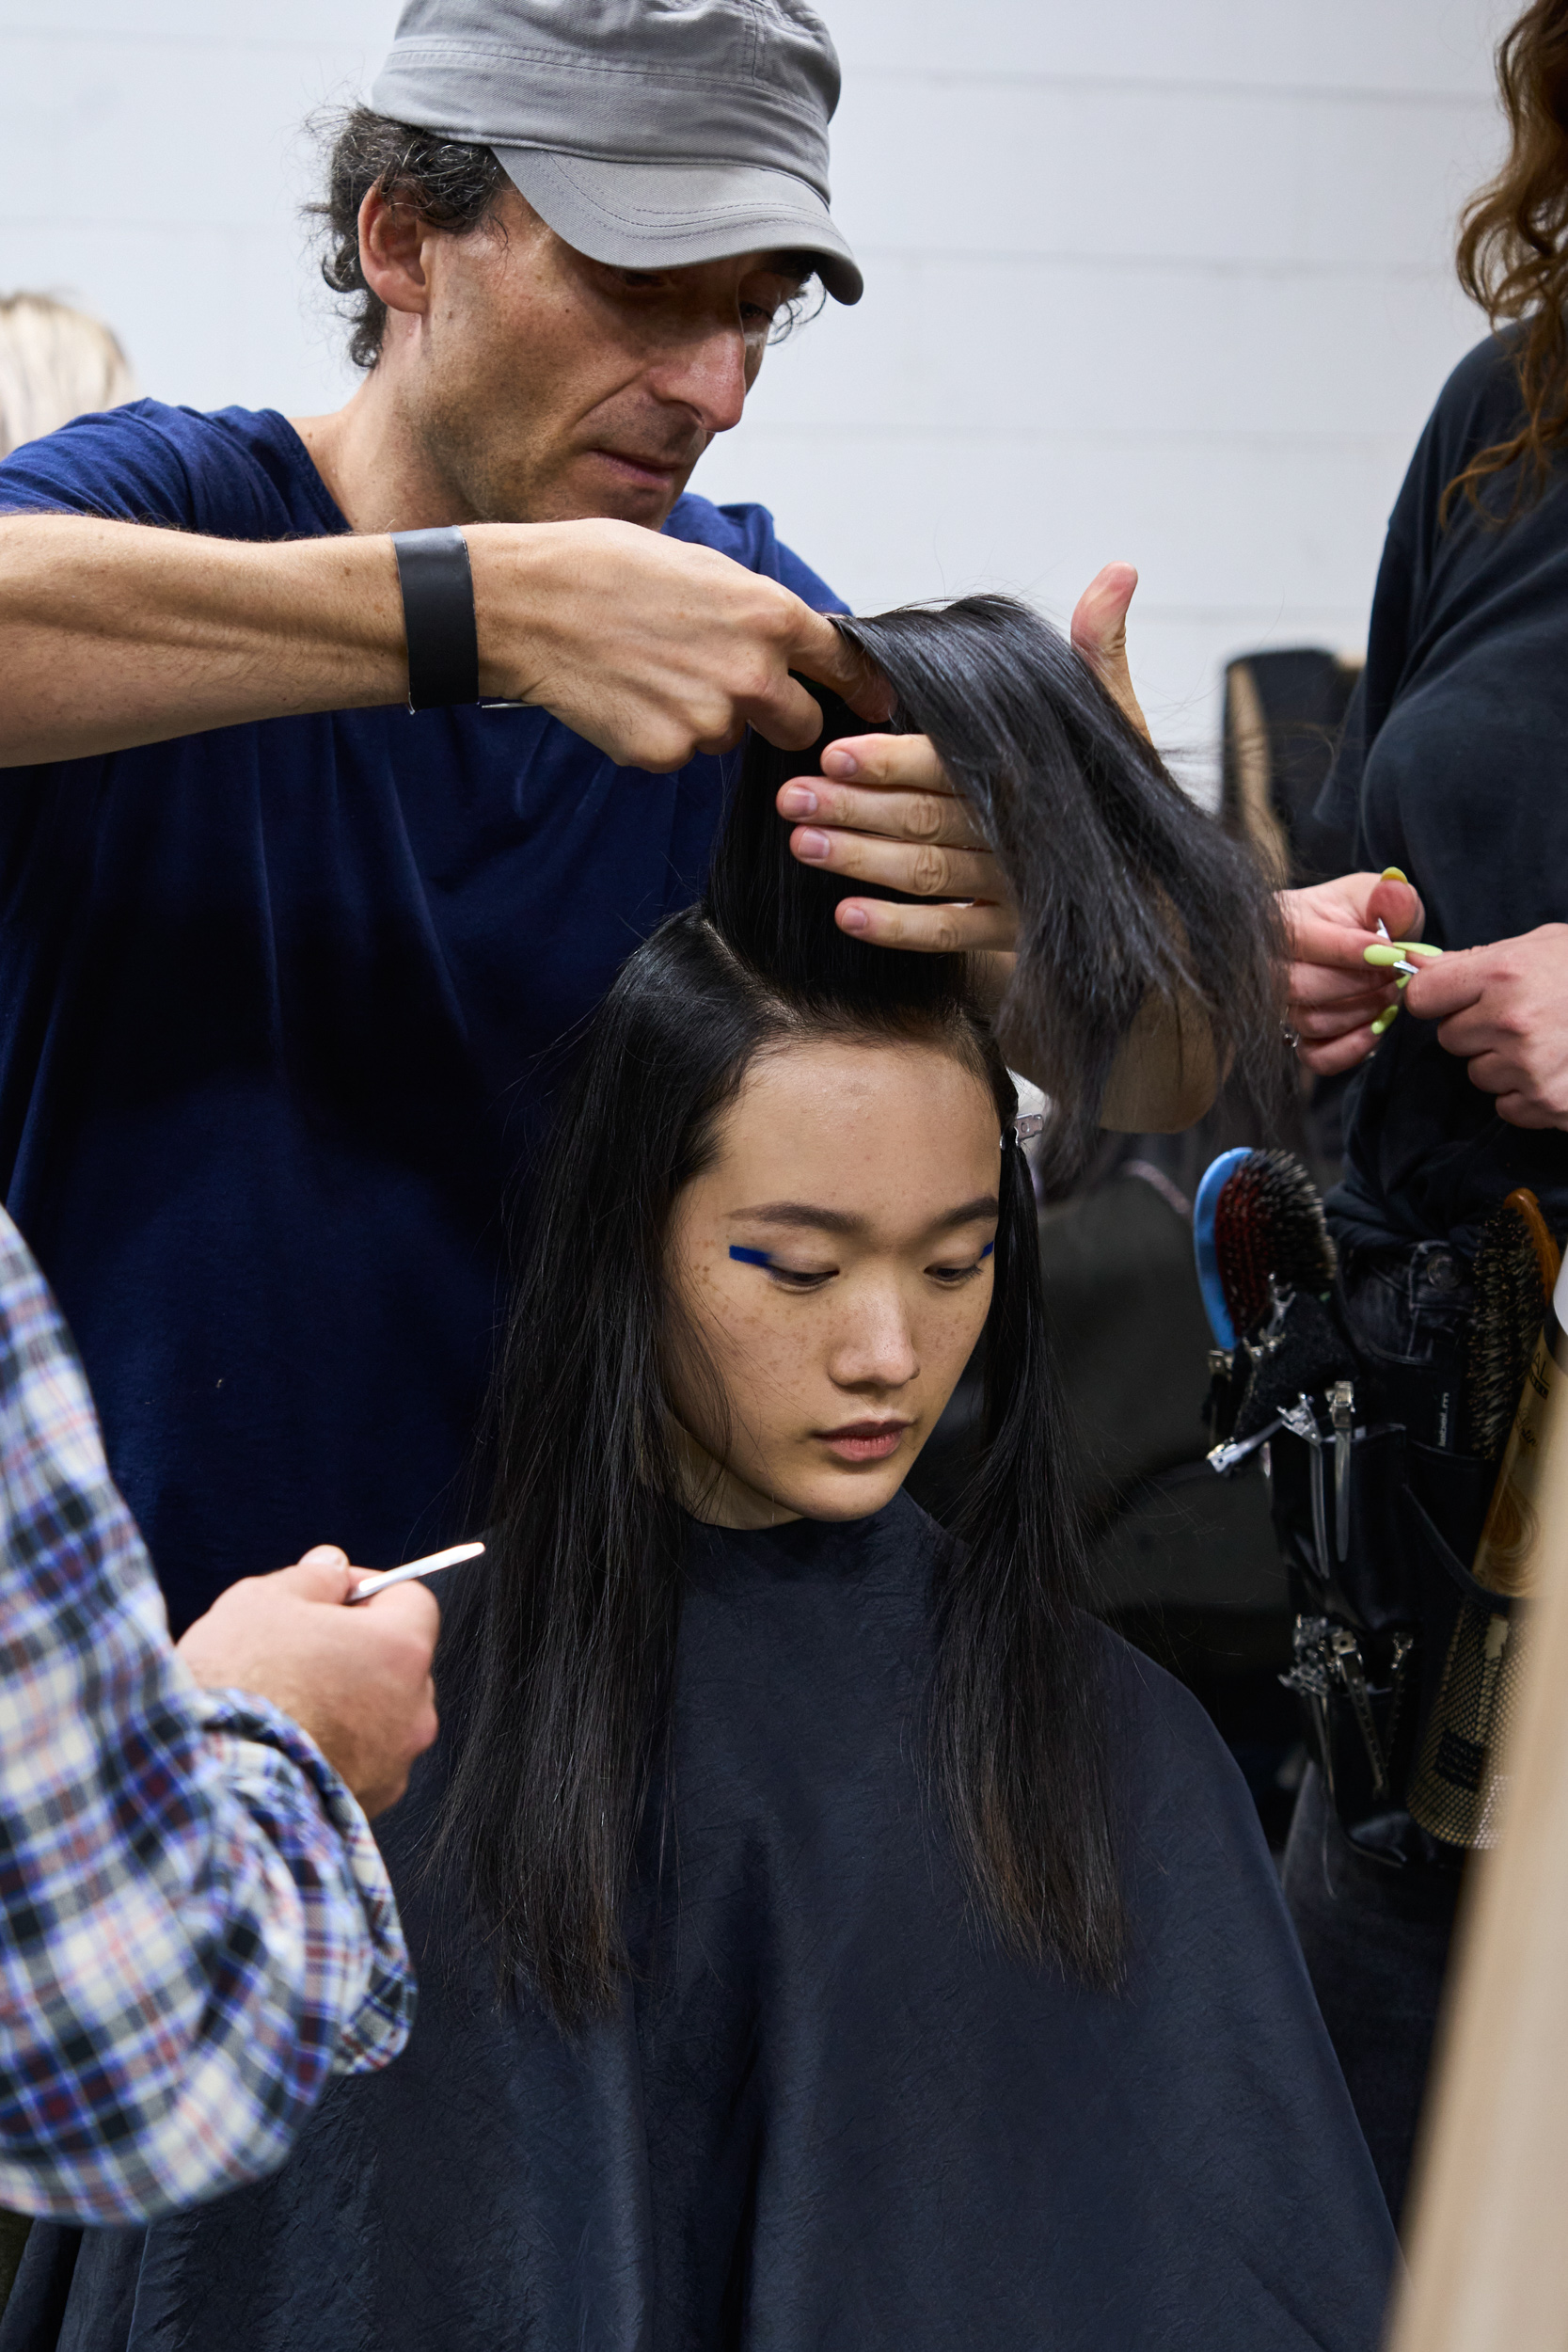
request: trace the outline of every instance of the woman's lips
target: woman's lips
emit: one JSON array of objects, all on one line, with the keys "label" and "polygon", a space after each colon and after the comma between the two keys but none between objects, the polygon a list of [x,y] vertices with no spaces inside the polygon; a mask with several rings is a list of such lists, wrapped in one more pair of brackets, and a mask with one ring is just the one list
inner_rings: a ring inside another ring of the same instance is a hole
[{"label": "woman's lips", "polygon": [[895,1451],[910,1422],[902,1421],[866,1421],[844,1426],[832,1432],[818,1433],[822,1440],[842,1461],[857,1463],[886,1459]]}]

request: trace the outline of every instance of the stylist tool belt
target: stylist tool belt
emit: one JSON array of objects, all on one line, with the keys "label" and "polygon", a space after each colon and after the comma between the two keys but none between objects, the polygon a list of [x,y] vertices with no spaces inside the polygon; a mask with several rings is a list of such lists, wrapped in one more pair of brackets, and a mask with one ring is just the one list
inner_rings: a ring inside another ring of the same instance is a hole
[{"label": "stylist tool belt", "polygon": [[1568,1414],[1568,1348],[1550,1308],[1559,1255],[1531,1193],[1513,1192],[1489,1220],[1473,1265],[1468,1314],[1450,1314],[1451,1361],[1415,1364],[1394,1332],[1387,1352],[1378,1349],[1375,1305],[1414,1298],[1428,1265],[1454,1287],[1454,1254],[1433,1244],[1339,1275],[1317,1191],[1298,1162],[1279,1152],[1227,1152],[1207,1172],[1194,1210],[1199,1278],[1214,1337],[1210,1404],[1212,1466],[1224,1475],[1260,1452],[1296,1610],[1293,1670],[1283,1679],[1302,1696],[1317,1757],[1338,1817],[1358,1847],[1390,1863],[1459,1861],[1465,1849],[1496,1842],[1503,1790],[1497,1761],[1517,1689],[1534,1521],[1531,1495],[1555,1379],[1559,1411]]}]

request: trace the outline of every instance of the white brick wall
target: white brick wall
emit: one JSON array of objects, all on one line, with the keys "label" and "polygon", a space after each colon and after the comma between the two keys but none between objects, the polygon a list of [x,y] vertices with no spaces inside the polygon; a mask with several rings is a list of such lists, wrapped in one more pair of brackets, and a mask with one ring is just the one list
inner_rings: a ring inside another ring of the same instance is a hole
[{"label": "white brick wall", "polygon": [[[1479,332],[1449,266],[1453,212],[1497,151],[1489,48],[1513,11],[1507,0],[824,0],[847,70],[835,137],[835,206],[865,265],[869,292],[856,312],[829,311],[769,360],[746,423],[706,458],[695,484],[712,497],[764,499],[793,543],[858,606],[1006,584],[1065,614],[1078,587],[1113,554],[1140,564],[1134,664],[1160,733],[1204,762],[1216,726],[1215,679],[1227,653],[1266,643],[1359,644],[1385,517],[1419,424],[1447,370]],[[80,297],[118,326],[149,390],[173,400],[319,407],[338,397],[345,379],[294,211],[310,177],[297,125],[309,108],[364,87],[396,16],[385,0],[279,0],[244,13],[229,0],[0,0],[0,287],[42,286]]]}]

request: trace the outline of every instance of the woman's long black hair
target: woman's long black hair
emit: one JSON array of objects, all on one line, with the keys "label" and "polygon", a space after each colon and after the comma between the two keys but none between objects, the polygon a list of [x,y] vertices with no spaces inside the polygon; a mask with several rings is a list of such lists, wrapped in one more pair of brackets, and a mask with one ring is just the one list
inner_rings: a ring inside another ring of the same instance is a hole
[{"label": "woman's long black hair", "polygon": [[1269,1116],[1279,1108],[1283,1064],[1279,1035],[1282,939],[1274,895],[1252,855],[1200,811],[1068,642],[1029,608],[1006,596],[974,596],[940,608],[912,608],[837,624],[895,691],[895,730],[928,735],[997,855],[1021,910],[1018,969],[997,1022],[1011,1059],[1052,1097],[1047,1162],[1053,1182],[1070,1181],[1092,1149],[1112,1063],[1150,997],[1170,1009],[1166,1031],[1201,1066],[1232,1074]]},{"label": "woman's long black hair", "polygon": [[[943,1543],[931,1597],[934,1658],[927,1727],[929,1772],[984,1916],[1009,1946],[1103,1984],[1117,1974],[1122,1923],[1104,1705],[1082,1603],[1085,1576],[1048,1343],[1030,1172],[1011,1131],[1017,1093],[958,957],[898,954],[853,941],[832,919],[845,886],[795,862],[772,803],[781,756],[752,742],[704,905],[671,918],[630,958],[596,1015],[548,1157],[531,1188],[531,1241],[498,1379],[497,1477],[486,1572],[444,1649],[441,1703],[453,1757],[437,1851],[459,1867],[503,1986],[531,1988],[567,2026],[612,2003],[624,1962],[620,1915],[672,1692],[686,1525],[660,1371],[677,1311],[665,1268],[666,1238],[674,1198],[713,1152],[718,1125],[758,1052],[797,1038],[924,1039],[944,1044],[991,1088],[1003,1145],[993,1295],[987,1329],[987,1444],[959,1541]],[[1101,1075],[1137,1007],[1123,972],[1205,977],[1228,917],[1237,946],[1256,918],[1258,895],[1164,804],[1170,787],[1089,675],[1032,614],[996,600],[972,600],[942,613],[895,614],[853,631],[891,677],[910,724],[927,722],[955,773],[990,777],[975,799],[1007,860],[1031,796],[1088,874],[1068,885],[1074,914],[1043,917],[1029,890],[1050,856],[1020,855],[1026,977],[1045,975],[1053,1022],[1068,1004],[1087,1006],[1085,1028],[1055,1067]],[[977,693],[958,758],[962,713],[936,672],[969,676]],[[1050,773],[1017,766],[1029,700],[1039,704],[1027,742]],[[1111,971],[1052,975],[1051,958],[1083,955]],[[1102,885],[1110,896],[1096,927],[1081,912]],[[1184,927],[1186,949],[1170,945],[1169,909]],[[840,709],[829,735],[864,730]]]}]

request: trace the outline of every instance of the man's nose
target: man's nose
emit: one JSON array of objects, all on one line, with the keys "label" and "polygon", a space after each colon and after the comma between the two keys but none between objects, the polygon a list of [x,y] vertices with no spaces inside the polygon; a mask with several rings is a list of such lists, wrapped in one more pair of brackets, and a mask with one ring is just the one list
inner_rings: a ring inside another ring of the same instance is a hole
[{"label": "man's nose", "polygon": [[731,429],[741,420],[746,393],[747,340],[738,323],[718,323],[663,357],[652,370],[649,381],[657,399],[691,408],[709,435]]}]

